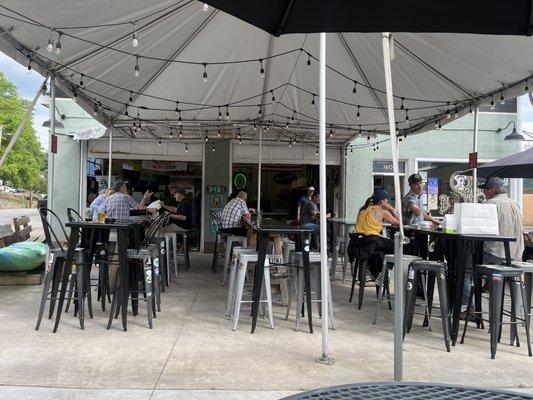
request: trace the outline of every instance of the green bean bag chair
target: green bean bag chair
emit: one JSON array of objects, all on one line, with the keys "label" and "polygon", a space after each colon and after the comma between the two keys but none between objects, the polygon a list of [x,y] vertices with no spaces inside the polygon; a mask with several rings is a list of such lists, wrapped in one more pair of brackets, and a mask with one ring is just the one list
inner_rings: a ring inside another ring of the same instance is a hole
[{"label": "green bean bag chair", "polygon": [[22,272],[32,270],[36,268],[44,262],[46,257],[47,248],[46,244],[33,242],[18,242],[4,248],[0,248],[0,272]]}]

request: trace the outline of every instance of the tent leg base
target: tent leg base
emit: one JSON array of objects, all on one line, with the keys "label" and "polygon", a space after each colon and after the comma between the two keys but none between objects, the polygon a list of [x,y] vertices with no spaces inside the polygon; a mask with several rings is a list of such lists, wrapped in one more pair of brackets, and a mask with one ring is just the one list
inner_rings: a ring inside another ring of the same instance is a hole
[{"label": "tent leg base", "polygon": [[315,362],[327,365],[332,365],[335,361],[335,359],[329,355],[327,354],[322,354],[321,357],[317,358]]}]

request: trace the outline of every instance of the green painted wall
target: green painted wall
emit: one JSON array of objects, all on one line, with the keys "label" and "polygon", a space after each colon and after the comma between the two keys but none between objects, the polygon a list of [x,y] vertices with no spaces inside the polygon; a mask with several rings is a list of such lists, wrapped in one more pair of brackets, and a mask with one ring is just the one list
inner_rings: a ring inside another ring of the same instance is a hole
[{"label": "green painted wall", "polygon": [[[204,209],[205,220],[204,229],[204,240],[206,251],[210,250],[215,240],[215,232],[212,222],[211,209],[222,211],[231,190],[228,186],[231,164],[231,140],[224,140],[215,142],[216,151],[212,152],[212,143],[207,143],[204,148],[204,159],[205,163],[204,168],[205,179],[204,184],[204,192],[205,196]],[[209,193],[208,186],[221,186],[225,187],[225,191],[219,194]],[[218,204],[218,208],[213,206]]]},{"label": "green painted wall", "polygon": [[[66,208],[71,208],[78,209],[79,188],[80,176],[80,143],[72,139],[70,136],[58,135],[57,153],[54,158],[54,163],[53,174],[54,172],[53,199],[52,209],[59,217],[63,223],[67,222]],[[54,230],[58,229],[54,225]]]},{"label": "green painted wall", "polygon": [[[415,172],[415,158],[468,159],[468,154],[472,151],[473,141],[473,115],[467,115],[446,125],[440,130],[435,130],[412,136],[400,142],[399,159],[406,161],[406,176]],[[392,155],[389,142],[380,145],[378,150],[373,152],[372,148],[354,149],[353,153],[348,152],[346,163],[346,205],[347,217],[355,218],[357,211],[372,192],[373,188],[373,178],[372,174],[373,160],[390,160]],[[510,120],[516,121],[516,114],[490,113],[479,113],[478,159],[496,159],[520,150],[517,142],[502,140],[513,128],[508,128],[503,132],[497,134],[496,129],[505,127]],[[353,140],[352,145],[367,143],[366,137]],[[385,140],[387,136],[380,135],[377,140]]]}]

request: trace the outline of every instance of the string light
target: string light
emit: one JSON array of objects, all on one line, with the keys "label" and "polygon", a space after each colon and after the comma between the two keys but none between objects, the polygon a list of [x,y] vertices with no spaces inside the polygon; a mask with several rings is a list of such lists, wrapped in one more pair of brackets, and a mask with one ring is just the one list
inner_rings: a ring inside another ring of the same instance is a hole
[{"label": "string light", "polygon": [[254,123],[253,126],[253,130],[256,131],[257,129],[257,124]]},{"label": "string light", "polygon": [[263,67],[263,60],[261,59],[259,59],[260,65],[260,73],[261,79],[264,79],[265,77],[265,71]]},{"label": "string light", "polygon": [[453,117],[455,118],[453,119],[457,119],[459,115],[457,107],[456,107],[454,111]]},{"label": "string light", "polygon": [[440,120],[439,119],[437,129],[440,130],[442,128]]},{"label": "string light", "polygon": [[353,96],[356,97],[357,93],[357,81],[353,81],[354,84],[352,92]]},{"label": "string light", "polygon": [[526,80],[526,84],[524,88],[524,91],[527,92],[529,91],[528,83]]},{"label": "string light", "polygon": [[409,116],[408,114],[409,110],[407,107],[405,110],[405,121],[409,121]]},{"label": "string light", "polygon": [[80,76],[79,86],[83,88],[84,86],[83,78],[84,76],[82,73]]},{"label": "string light", "polygon": [[311,60],[310,55],[311,54],[307,53],[308,57],[306,65],[308,72],[311,68]]},{"label": "string light", "polygon": [[404,135],[404,139],[407,139],[407,132],[404,132],[403,137]]},{"label": "string light", "polygon": [[180,126],[179,134],[179,138],[182,139],[183,135],[182,129]]},{"label": "string light", "polygon": [[274,103],[276,101],[273,90],[270,91],[270,92],[272,96],[271,101]]},{"label": "string light", "polygon": [[472,108],[472,106],[470,106],[469,109],[469,114],[471,115],[473,113]]},{"label": "string light", "polygon": [[[93,116],[97,116],[98,112],[98,104],[95,103],[93,107]],[[134,121],[134,127],[136,126]]]},{"label": "string light", "polygon": [[132,91],[130,91],[129,100],[130,103],[133,102],[133,95]]},{"label": "string light", "polygon": [[203,80],[204,84],[207,83],[208,79],[207,71],[206,66],[207,68],[207,63],[204,62],[203,65],[204,69],[203,76]]},{"label": "string light", "polygon": [[162,145],[162,141],[160,139],[158,142],[159,147],[160,146]]},{"label": "string light", "polygon": [[289,121],[290,121],[289,117],[287,117],[287,121],[285,127],[287,130],[289,127]]},{"label": "string light", "polygon": [[291,117],[290,122],[291,124],[294,123],[296,112],[297,111],[293,111],[293,115]]},{"label": "string light", "polygon": [[217,137],[219,138],[223,137],[222,136],[220,128],[218,128]]},{"label": "string light", "polygon": [[357,120],[360,120],[360,105],[358,105],[357,108],[357,112],[356,116]]},{"label": "string light", "polygon": [[319,154],[319,152],[317,148],[315,154],[317,157]]},{"label": "string light", "polygon": [[212,152],[215,152],[216,151],[214,142],[212,145]]},{"label": "string light", "polygon": [[221,108],[219,105],[218,110],[218,119],[221,120],[222,120],[222,117]]},{"label": "string light", "polygon": [[54,50],[54,42],[52,37],[53,31],[51,31],[49,40],[48,41],[47,47],[46,49],[48,53],[52,53]]},{"label": "string light", "polygon": [[404,110],[405,106],[404,108],[404,102],[405,98],[403,97],[402,96],[401,101],[400,110]]},{"label": "string light", "polygon": [[490,109],[493,110],[495,109],[495,103],[493,98],[491,96]]},{"label": "string light", "polygon": [[169,138],[172,139],[173,137],[173,128],[170,128],[169,134]]},{"label": "string light", "polygon": [[449,119],[451,118],[450,103],[448,100],[447,105],[447,111],[446,118]]},{"label": "string light", "polygon": [[315,104],[315,94],[313,94],[312,97],[311,106],[314,106]]},{"label": "string light", "polygon": [[506,101],[505,100],[504,96],[503,95],[503,91],[501,91],[500,94],[501,94],[500,99],[500,104],[503,105],[504,105]]},{"label": "string light", "polygon": [[72,99],[73,99],[74,102],[77,102],[78,100],[78,98],[76,90],[74,90]]},{"label": "string light", "polygon": [[329,135],[330,139],[333,138],[333,131],[331,125],[330,128]]},{"label": "string light", "polygon": [[61,31],[58,36],[58,42],[57,40],[55,51],[56,55],[60,55],[62,51],[61,36]]},{"label": "string light", "polygon": [[132,40],[132,45],[134,48],[139,46],[138,35],[136,31],[134,33],[133,31]]},{"label": "string light", "polygon": [[128,103],[125,103],[124,105],[125,109],[124,116],[129,116],[128,107]]},{"label": "string light", "polygon": [[179,109],[178,111],[178,124],[181,125],[182,123],[181,111]]},{"label": "string light", "polygon": [[137,56],[136,56],[136,63],[134,69],[134,75],[135,77],[139,77],[140,73],[139,61],[139,57]]},{"label": "string light", "polygon": [[205,142],[208,142],[209,138],[208,137],[207,131],[206,130],[205,138]]},{"label": "string light", "polygon": [[259,110],[258,111],[258,116],[261,117],[262,117],[262,112],[261,105],[258,105]]},{"label": "string light", "polygon": [[189,148],[188,150],[188,143],[186,143],[185,150],[185,152],[188,152]]},{"label": "string light", "polygon": [[28,62],[27,70],[28,74],[31,73],[32,68],[31,63],[32,59],[31,61],[31,57],[28,57],[29,61]]},{"label": "string light", "polygon": [[226,110],[225,119],[229,121],[230,120],[229,107],[230,106],[226,105]]},{"label": "string light", "polygon": [[367,141],[370,141],[370,135],[367,135]]},{"label": "string light", "polygon": [[290,139],[288,143],[289,148],[292,148],[292,142]]}]

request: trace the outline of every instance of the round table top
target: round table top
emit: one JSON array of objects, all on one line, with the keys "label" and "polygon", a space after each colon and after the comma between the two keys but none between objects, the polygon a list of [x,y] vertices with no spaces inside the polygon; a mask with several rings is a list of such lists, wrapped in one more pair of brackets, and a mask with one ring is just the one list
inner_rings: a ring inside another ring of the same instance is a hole
[{"label": "round table top", "polygon": [[533,396],[516,392],[451,385],[445,384],[412,382],[406,383],[382,382],[376,383],[358,383],[331,387],[314,390],[284,398],[287,400],[306,399],[314,400],[319,399],[329,400],[338,399],[381,399],[386,400],[409,399],[445,399],[449,400],[456,399],[499,399],[503,400],[520,399],[533,399]]}]

